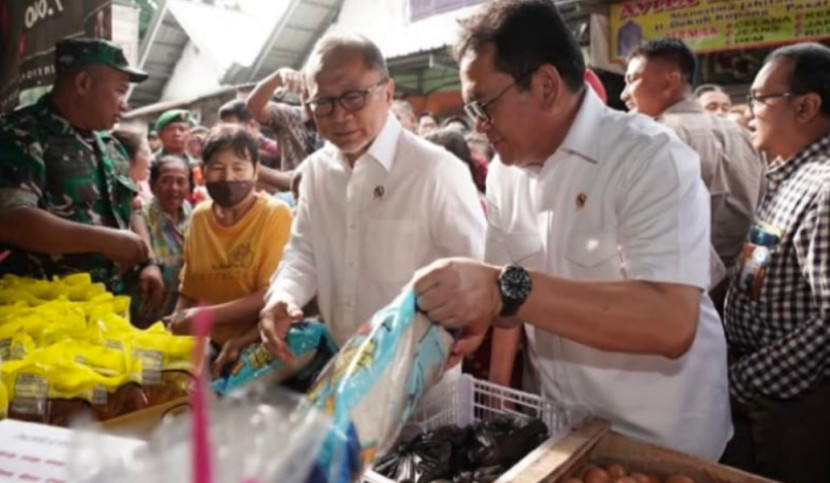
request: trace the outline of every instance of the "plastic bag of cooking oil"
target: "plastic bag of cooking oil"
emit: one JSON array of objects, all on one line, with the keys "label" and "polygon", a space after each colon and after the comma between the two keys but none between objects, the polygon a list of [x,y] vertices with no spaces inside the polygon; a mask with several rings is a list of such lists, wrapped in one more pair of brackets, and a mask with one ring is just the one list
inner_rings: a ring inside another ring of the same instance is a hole
[{"label": "plastic bag of cooking oil", "polygon": [[27,354],[34,350],[36,346],[33,339],[20,328],[19,324],[9,323],[0,325],[0,360],[10,361],[11,360],[19,360],[25,358]]},{"label": "plastic bag of cooking oil", "polygon": [[296,379],[297,384],[303,384],[308,381],[306,387],[311,384],[328,361],[338,351],[324,324],[312,321],[302,321],[292,324],[285,338],[286,344],[295,358],[292,363],[287,364],[277,358],[261,343],[254,344],[245,349],[227,375],[220,378],[212,383],[212,388],[223,395],[257,380],[273,382],[282,382],[289,378]]},{"label": "plastic bag of cooking oil", "polygon": [[378,312],[348,340],[320,375],[308,396],[311,403],[332,417],[332,427],[326,437],[310,481],[316,483],[338,483],[356,480],[377,455],[382,455],[394,443],[401,428],[411,416],[427,390],[439,380],[452,347],[453,337],[443,328],[434,324],[424,315],[416,311],[414,291],[407,290]]},{"label": "plastic bag of cooking oil", "polygon": [[2,380],[9,392],[9,405],[8,414],[11,418],[65,426],[73,416],[85,411],[93,412],[97,408],[106,405],[108,392],[115,392],[125,381],[125,376],[105,377],[89,367],[71,360],[70,355],[52,348],[36,350],[24,360],[5,362],[2,367]]},{"label": "plastic bag of cooking oil", "polygon": [[[8,404],[9,400],[8,396],[8,392],[5,385],[0,377],[0,419],[3,419],[7,417],[8,409]],[[2,371],[2,360],[0,360],[0,374]]]}]

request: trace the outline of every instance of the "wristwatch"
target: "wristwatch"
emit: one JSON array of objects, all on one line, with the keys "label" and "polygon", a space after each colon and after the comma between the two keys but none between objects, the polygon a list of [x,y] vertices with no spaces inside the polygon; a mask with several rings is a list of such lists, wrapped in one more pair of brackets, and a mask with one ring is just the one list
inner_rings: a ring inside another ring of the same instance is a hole
[{"label": "wristwatch", "polygon": [[526,269],[518,265],[509,265],[503,268],[498,278],[499,293],[501,298],[502,306],[499,316],[504,317],[514,316],[525,301],[529,295],[532,289],[532,281],[530,275]]}]

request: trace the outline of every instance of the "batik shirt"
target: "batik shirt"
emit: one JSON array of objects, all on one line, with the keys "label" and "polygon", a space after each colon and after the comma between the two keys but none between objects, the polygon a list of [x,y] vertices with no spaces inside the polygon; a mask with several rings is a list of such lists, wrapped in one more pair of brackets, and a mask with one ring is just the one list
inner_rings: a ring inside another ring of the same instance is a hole
[{"label": "batik shirt", "polygon": [[[0,213],[7,213],[22,208],[39,208],[65,220],[84,224],[129,230],[132,211],[132,201],[137,192],[128,174],[128,157],[123,147],[108,132],[78,131],[54,110],[48,94],[40,98],[35,104],[21,108],[0,119]],[[13,273],[41,278],[77,272],[89,272],[94,281],[108,283],[111,290],[119,291],[123,288],[116,265],[101,253],[57,254],[35,253],[12,247],[0,247],[11,250],[11,256],[0,265],[0,273]]]},{"label": "batik shirt", "polygon": [[192,207],[186,200],[181,207],[178,222],[174,221],[170,215],[163,210],[157,199],[153,198],[150,202],[144,205],[143,214],[150,237],[152,248],[155,255],[163,264],[162,272],[165,288],[164,301],[155,318],[172,313],[178,297],[179,274],[184,263],[184,237],[191,217]]}]

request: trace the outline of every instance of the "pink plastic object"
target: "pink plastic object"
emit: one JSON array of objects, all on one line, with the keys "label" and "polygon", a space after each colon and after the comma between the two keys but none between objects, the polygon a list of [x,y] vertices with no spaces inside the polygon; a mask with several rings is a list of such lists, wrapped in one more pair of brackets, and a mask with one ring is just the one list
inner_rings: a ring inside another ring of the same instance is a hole
[{"label": "pink plastic object", "polygon": [[10,252],[9,250],[5,250],[1,252],[0,253],[0,262],[1,262],[7,258],[10,254]]},{"label": "pink plastic object", "polygon": [[197,339],[194,348],[194,366],[199,372],[194,380],[194,386],[190,396],[192,411],[192,421],[191,425],[193,450],[193,483],[213,483],[210,451],[209,430],[207,415],[206,391],[203,371],[206,345],[212,323],[212,315],[209,310],[198,309],[195,318],[194,334]]}]

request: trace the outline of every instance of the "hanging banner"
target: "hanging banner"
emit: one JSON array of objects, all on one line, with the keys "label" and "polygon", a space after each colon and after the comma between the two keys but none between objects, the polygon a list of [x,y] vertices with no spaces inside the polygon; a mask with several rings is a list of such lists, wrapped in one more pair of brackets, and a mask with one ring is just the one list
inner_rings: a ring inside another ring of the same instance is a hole
[{"label": "hanging banner", "polygon": [[16,104],[20,90],[50,84],[54,75],[54,45],[58,40],[69,37],[83,36],[112,39],[112,27],[111,0],[0,0],[0,107],[4,112]]},{"label": "hanging banner", "polygon": [[683,40],[697,53],[744,49],[790,42],[812,40],[830,37],[830,0],[638,0],[612,4],[610,8],[610,44],[612,56],[618,61],[625,60],[626,56],[642,43],[661,38],[678,38]]},{"label": "hanging banner", "polygon": [[415,22],[429,17],[459,9],[484,3],[487,0],[408,0],[409,17],[411,22]]}]

